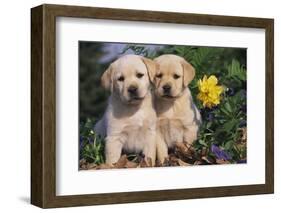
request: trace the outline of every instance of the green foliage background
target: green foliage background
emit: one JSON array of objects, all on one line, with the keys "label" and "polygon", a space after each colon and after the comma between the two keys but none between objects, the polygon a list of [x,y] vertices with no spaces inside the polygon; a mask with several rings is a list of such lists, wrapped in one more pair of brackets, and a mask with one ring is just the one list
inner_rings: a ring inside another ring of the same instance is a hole
[{"label": "green foliage background", "polygon": [[[163,54],[175,54],[184,58],[196,68],[196,76],[189,86],[193,96],[194,101],[200,110],[203,122],[200,131],[199,138],[194,144],[195,149],[198,154],[204,152],[206,156],[213,158],[220,158],[228,161],[232,163],[246,162],[246,143],[241,143],[241,129],[246,127],[246,49],[236,48],[200,47],[193,46],[149,45],[123,44],[122,50],[114,54],[107,49],[108,43],[80,42],[79,47],[79,91],[80,97],[79,101],[80,111],[80,158],[84,158],[89,162],[94,162],[99,164],[104,162],[104,141],[93,133],[93,127],[97,119],[101,117],[105,110],[107,98],[109,94],[102,89],[100,85],[100,78],[103,73],[111,62],[122,55],[131,53],[144,56],[152,59]],[[225,90],[222,96],[222,101],[218,106],[211,109],[204,108],[200,102],[196,97],[198,93],[197,81],[205,76],[215,75],[218,79],[220,85],[224,86]],[[113,56],[107,61],[103,59],[109,54]]]},{"label": "green foliage background", "polygon": [[89,118],[93,119],[100,118],[105,109],[108,93],[102,88],[100,84],[100,80],[101,76],[106,69],[109,63],[100,62],[100,59],[108,53],[104,49],[104,43],[80,42],[79,45],[79,105],[80,121],[85,122]]}]

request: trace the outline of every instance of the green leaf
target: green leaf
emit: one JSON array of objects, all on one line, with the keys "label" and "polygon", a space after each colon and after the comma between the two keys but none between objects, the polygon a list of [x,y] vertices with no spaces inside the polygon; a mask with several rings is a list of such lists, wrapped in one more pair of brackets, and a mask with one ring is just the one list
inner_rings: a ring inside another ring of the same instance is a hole
[{"label": "green leaf", "polygon": [[225,105],[226,110],[231,113],[232,113],[232,109],[230,103],[228,102],[226,102]]},{"label": "green leaf", "polygon": [[223,125],[223,127],[226,131],[230,131],[229,132],[233,130],[233,129],[237,123],[237,121],[235,120],[231,120],[227,122]]},{"label": "green leaf", "polygon": [[226,115],[229,116],[230,114],[227,110],[222,107],[220,110]]},{"label": "green leaf", "polygon": [[209,129],[211,127],[212,123],[213,122],[207,122],[206,127],[206,129]]},{"label": "green leaf", "polygon": [[208,147],[208,146],[207,142],[206,144],[204,140],[200,139],[199,140],[198,142],[200,142],[198,143],[206,147]]},{"label": "green leaf", "polygon": [[229,150],[233,148],[233,141],[231,140],[229,141],[227,141],[224,146],[225,151],[226,150]]},{"label": "green leaf", "polygon": [[246,81],[246,71],[240,64],[237,60],[233,59],[231,64],[227,66],[228,73],[228,77],[231,78],[235,78],[236,76],[239,80]]}]

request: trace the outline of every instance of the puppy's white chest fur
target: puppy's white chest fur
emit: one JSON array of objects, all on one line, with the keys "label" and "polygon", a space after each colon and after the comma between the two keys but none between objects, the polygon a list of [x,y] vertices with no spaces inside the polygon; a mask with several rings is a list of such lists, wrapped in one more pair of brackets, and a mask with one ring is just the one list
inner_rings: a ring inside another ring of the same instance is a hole
[{"label": "puppy's white chest fur", "polygon": [[[122,120],[122,122],[117,121],[118,125],[117,124],[118,128],[114,128],[113,132],[109,131],[113,135],[117,134],[118,135],[122,135],[122,137],[123,149],[130,152],[141,152],[144,148],[147,143],[154,143],[148,140],[151,140],[146,136],[149,134],[155,134],[156,126],[156,113],[152,112],[148,112],[142,109],[140,109],[140,110],[130,117],[129,116],[126,120]],[[114,125],[116,124],[111,123]]]},{"label": "puppy's white chest fur", "polygon": [[158,130],[163,138],[163,139],[168,146],[168,147],[172,147],[176,142],[183,142],[184,140],[184,133],[185,129],[187,129],[181,119],[176,119],[160,118],[158,121]]},{"label": "puppy's white chest fur", "polygon": [[[153,141],[151,141],[151,136],[155,135],[156,127],[156,121],[157,119],[155,110],[152,103],[152,98],[150,94],[148,94],[143,103],[139,106],[126,106],[126,109],[124,109],[124,105],[122,106],[120,105],[116,106],[117,103],[110,99],[108,107],[104,117],[101,121],[100,129],[104,130],[103,136],[112,137],[110,138],[116,137],[122,144],[123,150],[131,152],[140,152],[144,150],[145,146],[149,143],[156,143]],[[99,126],[98,123],[96,130],[100,133],[103,131],[98,130]]]}]

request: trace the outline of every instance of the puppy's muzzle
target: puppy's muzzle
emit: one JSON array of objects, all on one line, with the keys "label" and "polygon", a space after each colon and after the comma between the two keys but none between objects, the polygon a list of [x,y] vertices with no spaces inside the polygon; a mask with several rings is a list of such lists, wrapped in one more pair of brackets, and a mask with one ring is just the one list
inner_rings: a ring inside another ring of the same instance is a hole
[{"label": "puppy's muzzle", "polygon": [[171,91],[171,86],[169,84],[165,84],[162,88],[163,90],[163,94],[166,95],[170,95]]},{"label": "puppy's muzzle", "polygon": [[128,92],[131,97],[138,97],[138,87],[132,85],[128,88]]}]

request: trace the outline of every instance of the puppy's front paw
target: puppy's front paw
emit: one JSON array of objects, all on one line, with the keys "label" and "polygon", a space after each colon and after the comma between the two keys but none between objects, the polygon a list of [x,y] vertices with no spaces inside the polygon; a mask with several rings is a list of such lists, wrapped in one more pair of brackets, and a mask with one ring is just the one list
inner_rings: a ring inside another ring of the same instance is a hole
[{"label": "puppy's front paw", "polygon": [[106,140],[105,148],[105,152],[106,164],[112,165],[118,161],[121,156],[122,148],[122,143],[119,142],[119,140],[117,140],[112,137],[107,137]]}]

